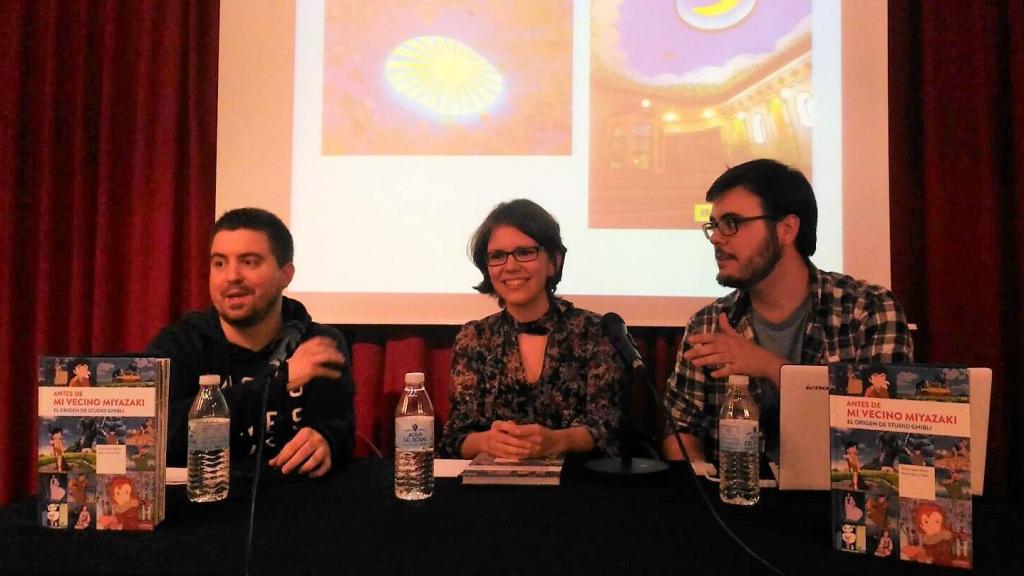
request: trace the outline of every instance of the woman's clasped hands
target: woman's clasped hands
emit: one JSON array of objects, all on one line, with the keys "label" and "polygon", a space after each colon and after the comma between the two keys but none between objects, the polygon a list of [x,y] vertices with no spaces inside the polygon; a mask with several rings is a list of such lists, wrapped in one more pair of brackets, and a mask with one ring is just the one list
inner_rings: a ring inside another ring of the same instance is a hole
[{"label": "woman's clasped hands", "polygon": [[558,432],[537,424],[518,424],[512,421],[499,420],[493,422],[489,431],[484,433],[485,439],[483,447],[485,451],[498,458],[524,459],[529,458],[542,458],[559,454],[565,451],[564,442]]}]

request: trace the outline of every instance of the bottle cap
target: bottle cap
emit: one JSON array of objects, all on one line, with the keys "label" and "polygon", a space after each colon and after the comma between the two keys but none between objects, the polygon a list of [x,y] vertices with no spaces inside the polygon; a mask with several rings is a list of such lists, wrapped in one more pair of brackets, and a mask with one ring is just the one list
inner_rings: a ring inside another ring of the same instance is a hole
[{"label": "bottle cap", "polygon": [[405,374],[404,380],[406,384],[423,384],[425,381],[425,377],[424,373],[420,372],[411,372]]},{"label": "bottle cap", "polygon": [[221,383],[221,379],[220,375],[214,374],[206,374],[200,376],[199,381],[199,385],[218,385]]},{"label": "bottle cap", "polygon": [[728,382],[730,386],[742,386],[744,387],[749,385],[749,379],[747,375],[730,375]]}]

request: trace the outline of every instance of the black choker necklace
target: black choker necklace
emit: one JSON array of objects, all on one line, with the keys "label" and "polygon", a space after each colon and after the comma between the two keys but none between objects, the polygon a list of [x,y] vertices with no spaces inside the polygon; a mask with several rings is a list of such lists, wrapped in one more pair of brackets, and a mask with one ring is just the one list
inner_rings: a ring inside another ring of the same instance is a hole
[{"label": "black choker necklace", "polygon": [[550,334],[555,323],[555,318],[560,314],[557,302],[553,299],[549,299],[549,307],[541,316],[531,321],[521,322],[515,319],[506,308],[505,313],[515,329],[518,333],[525,334],[543,336]]},{"label": "black choker necklace", "polygon": [[550,327],[543,323],[544,318],[524,323],[514,322],[515,327],[520,333],[534,335],[539,335],[541,336],[550,334]]}]

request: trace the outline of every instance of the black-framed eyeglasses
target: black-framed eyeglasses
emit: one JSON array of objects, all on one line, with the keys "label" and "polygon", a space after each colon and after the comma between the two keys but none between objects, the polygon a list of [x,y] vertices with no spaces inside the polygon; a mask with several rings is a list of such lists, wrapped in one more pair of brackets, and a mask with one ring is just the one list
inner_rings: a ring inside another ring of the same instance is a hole
[{"label": "black-framed eyeglasses", "polygon": [[734,235],[738,232],[741,225],[748,222],[765,219],[770,219],[774,220],[779,219],[773,215],[764,214],[756,216],[743,217],[728,215],[719,220],[712,219],[708,222],[703,224],[702,229],[706,237],[710,240],[713,233],[716,229],[724,236],[730,236]]},{"label": "black-framed eyeglasses", "polygon": [[523,263],[534,261],[539,257],[539,253],[544,249],[540,246],[520,246],[509,252],[501,250],[494,251],[487,254],[486,258],[488,266],[499,266],[505,264],[510,254],[517,262]]}]

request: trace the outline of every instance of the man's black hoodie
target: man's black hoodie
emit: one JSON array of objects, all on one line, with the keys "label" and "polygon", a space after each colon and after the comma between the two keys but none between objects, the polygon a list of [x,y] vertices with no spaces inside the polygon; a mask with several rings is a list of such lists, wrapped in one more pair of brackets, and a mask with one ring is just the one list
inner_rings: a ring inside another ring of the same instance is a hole
[{"label": "man's black hoodie", "polygon": [[[187,453],[187,416],[199,388],[199,375],[219,374],[231,417],[231,451],[232,469],[241,466],[251,467],[258,430],[254,427],[261,422],[268,423],[264,460],[270,460],[301,427],[312,427],[323,436],[331,447],[332,468],[337,468],[351,457],[354,442],[353,387],[350,368],[346,363],[341,380],[316,378],[302,388],[300,394],[287,393],[284,378],[273,379],[268,376],[268,364],[278,338],[257,352],[234,344],[226,339],[216,310],[212,307],[205,311],[189,313],[178,323],[163,329],[149,344],[146,354],[171,358],[167,465],[184,467]],[[281,325],[296,324],[302,327],[302,342],[317,336],[332,337],[347,360],[351,358],[342,334],[333,328],[315,323],[300,302],[283,296]],[[264,417],[259,414],[261,383],[271,379],[267,412]]]}]

